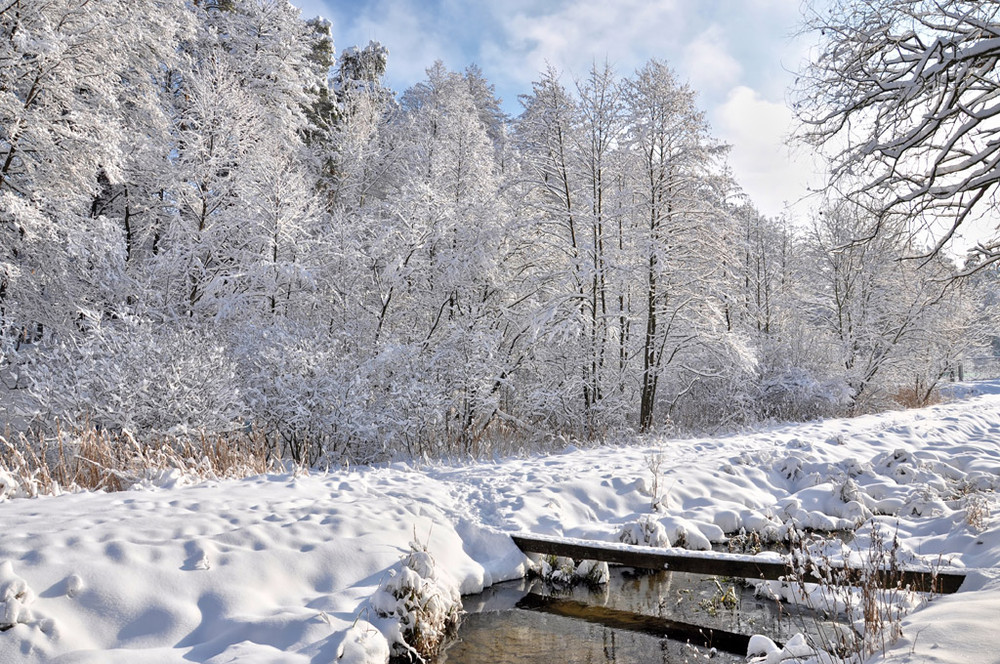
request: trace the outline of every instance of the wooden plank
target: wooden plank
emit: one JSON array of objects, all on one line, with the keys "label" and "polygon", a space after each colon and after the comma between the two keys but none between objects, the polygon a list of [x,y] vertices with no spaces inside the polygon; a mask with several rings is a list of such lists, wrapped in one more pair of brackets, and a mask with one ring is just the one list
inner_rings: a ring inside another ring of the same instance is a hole
[{"label": "wooden plank", "polygon": [[709,628],[665,618],[644,615],[603,606],[591,605],[578,601],[551,597],[530,593],[518,602],[517,608],[581,620],[615,629],[638,632],[662,638],[672,639],[743,656],[747,653],[750,636],[713,628]]},{"label": "wooden plank", "polygon": [[[737,577],[752,579],[777,580],[790,576],[791,572],[787,561],[762,560],[755,556],[705,551],[692,551],[680,549],[664,549],[518,534],[511,537],[523,552],[566,557],[578,560],[595,560],[637,568],[675,571],[706,575]],[[964,573],[917,569],[881,570],[873,580],[878,587],[895,587],[899,584],[917,591],[944,594],[957,592],[965,578]],[[833,583],[839,585],[859,585],[865,581],[864,570],[835,568],[829,578],[820,577],[809,571],[802,580],[814,583]]]}]

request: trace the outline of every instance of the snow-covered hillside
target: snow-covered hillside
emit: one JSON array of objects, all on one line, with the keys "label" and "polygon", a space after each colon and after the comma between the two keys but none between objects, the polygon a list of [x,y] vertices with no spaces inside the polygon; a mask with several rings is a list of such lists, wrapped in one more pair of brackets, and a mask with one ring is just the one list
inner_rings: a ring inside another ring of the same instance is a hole
[{"label": "snow-covered hillside", "polygon": [[364,467],[188,485],[177,476],[158,486],[111,494],[87,493],[0,502],[0,626],[0,662],[121,663],[242,662],[384,662],[395,622],[379,617],[371,598],[397,570],[413,539],[429,547],[438,584],[468,593],[527,572],[527,562],[505,533],[520,531],[613,541],[622,527],[651,512],[673,542],[699,549],[739,528],[779,532],[789,520],[811,527],[838,527],[866,520],[874,511],[900,535],[904,560],[967,567],[971,575],[959,595],[937,598],[904,621],[903,638],[885,657],[890,662],[995,662],[1000,649],[995,623],[1000,607],[1000,534],[993,491],[1000,488],[1000,386],[985,384],[981,393],[927,409],[781,427],[752,434],[709,439],[640,441],[630,446],[567,450],[560,454],[465,465]]}]

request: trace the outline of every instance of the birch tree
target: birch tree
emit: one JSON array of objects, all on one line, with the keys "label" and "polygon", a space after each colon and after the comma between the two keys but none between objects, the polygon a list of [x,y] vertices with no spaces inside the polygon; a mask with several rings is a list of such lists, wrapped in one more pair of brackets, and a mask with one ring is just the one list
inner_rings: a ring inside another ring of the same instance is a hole
[{"label": "birch tree", "polygon": [[551,331],[561,340],[572,337],[572,345],[558,343],[551,358],[564,377],[559,391],[577,393],[585,430],[592,432],[621,417],[626,402],[624,385],[631,349],[627,348],[632,312],[626,312],[628,282],[619,263],[628,254],[623,240],[628,209],[624,202],[631,197],[624,187],[627,160],[620,144],[625,129],[621,85],[610,66],[594,66],[587,78],[577,83],[574,96],[564,88],[551,68],[533,86],[533,94],[522,98],[525,109],[518,123],[517,136],[531,186],[528,215],[538,220],[544,251],[538,251],[538,263],[549,266],[548,276],[544,278],[553,315]]},{"label": "birch tree", "polygon": [[520,97],[524,110],[517,122],[515,135],[529,187],[525,201],[525,215],[534,221],[538,242],[534,252],[539,268],[535,275],[547,310],[545,331],[555,343],[536,355],[539,362],[551,363],[549,371],[543,370],[541,380],[547,374],[554,382],[549,388],[538,390],[553,411],[576,414],[582,413],[586,428],[593,425],[594,385],[597,379],[593,372],[594,364],[585,347],[579,345],[586,316],[588,278],[582,196],[576,152],[580,119],[576,101],[560,82],[558,73],[550,66],[532,86],[532,94]]}]

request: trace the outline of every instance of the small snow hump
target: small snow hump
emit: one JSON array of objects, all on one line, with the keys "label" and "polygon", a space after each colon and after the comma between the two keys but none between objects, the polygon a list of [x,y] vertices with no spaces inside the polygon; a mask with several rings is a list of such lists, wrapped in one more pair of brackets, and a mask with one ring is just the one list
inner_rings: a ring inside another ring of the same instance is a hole
[{"label": "small snow hump", "polygon": [[781,654],[781,649],[776,645],[774,641],[767,637],[759,634],[751,636],[748,644],[747,653],[747,657],[749,661],[755,661],[748,658],[769,658],[773,655]]},{"label": "small snow hump", "polygon": [[65,579],[65,595],[72,598],[78,595],[84,588],[84,583],[81,577],[75,573]]},{"label": "small snow hump", "polygon": [[35,594],[28,586],[24,579],[14,573],[12,562],[8,560],[0,563],[0,631],[5,631],[20,623],[30,623],[34,618],[28,606],[35,600]]},{"label": "small snow hump", "polygon": [[215,553],[209,543],[202,543],[195,541],[190,541],[185,544],[185,549],[186,557],[181,569],[187,571],[201,570],[202,571],[211,569],[211,561],[209,556],[209,552]]}]

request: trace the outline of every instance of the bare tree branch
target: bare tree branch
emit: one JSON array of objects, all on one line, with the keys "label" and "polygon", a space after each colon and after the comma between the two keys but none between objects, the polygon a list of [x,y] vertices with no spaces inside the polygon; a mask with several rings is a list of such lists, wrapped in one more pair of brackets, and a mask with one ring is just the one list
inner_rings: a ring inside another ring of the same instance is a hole
[{"label": "bare tree branch", "polygon": [[[935,255],[951,243],[958,229],[972,219],[990,215],[996,208],[995,195],[1000,179],[1000,4],[997,0],[835,0],[828,10],[813,8],[806,29],[820,33],[822,41],[817,55],[798,80],[796,111],[804,125],[797,138],[812,146],[823,148],[831,158],[831,185],[879,216],[899,212],[919,224],[939,223],[945,230],[934,237],[927,256]],[[997,244],[991,240],[975,250],[983,261],[992,261]]]}]

